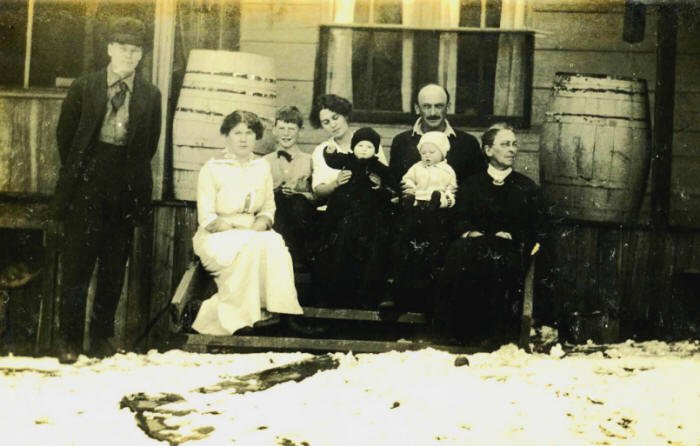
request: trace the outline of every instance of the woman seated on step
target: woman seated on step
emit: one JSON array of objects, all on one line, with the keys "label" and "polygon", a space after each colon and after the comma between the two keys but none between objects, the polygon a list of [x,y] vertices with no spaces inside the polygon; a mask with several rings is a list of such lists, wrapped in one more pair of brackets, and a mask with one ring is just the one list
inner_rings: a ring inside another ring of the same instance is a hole
[{"label": "woman seated on step", "polygon": [[513,170],[512,166],[518,149],[516,136],[511,128],[504,124],[497,124],[488,129],[482,136],[482,147],[489,161],[487,169],[466,179],[459,187],[455,203],[458,238],[452,242],[447,253],[439,283],[441,297],[436,315],[436,326],[457,341],[473,343],[488,340],[498,343],[516,340],[520,327],[524,279],[530,260],[543,238],[546,219],[545,212],[538,186],[529,178]]},{"label": "woman seated on step", "polygon": [[253,155],[256,140],[262,138],[263,124],[253,112],[235,111],[224,118],[220,131],[225,138],[225,151],[223,157],[209,160],[200,171],[197,191],[198,229],[193,239],[193,248],[203,265],[214,277],[218,292],[203,302],[191,327],[199,333],[214,335],[229,335],[244,327],[270,317],[270,313],[302,314],[302,309],[298,303],[291,257],[281,236],[272,230],[275,208],[272,178],[268,161]]}]

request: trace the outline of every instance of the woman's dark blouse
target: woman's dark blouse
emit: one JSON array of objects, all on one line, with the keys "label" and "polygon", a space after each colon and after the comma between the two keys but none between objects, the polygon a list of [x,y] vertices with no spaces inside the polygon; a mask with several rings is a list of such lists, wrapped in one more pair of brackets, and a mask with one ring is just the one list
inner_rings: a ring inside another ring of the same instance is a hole
[{"label": "woman's dark blouse", "polygon": [[503,185],[495,185],[492,178],[485,171],[469,177],[459,186],[456,202],[457,223],[456,228],[460,235],[468,231],[479,231],[487,235],[493,235],[501,230],[510,233],[515,241],[528,250],[537,242],[541,242],[545,235],[546,229],[546,216],[545,209],[538,186],[529,178],[519,173],[514,171],[505,178]]}]

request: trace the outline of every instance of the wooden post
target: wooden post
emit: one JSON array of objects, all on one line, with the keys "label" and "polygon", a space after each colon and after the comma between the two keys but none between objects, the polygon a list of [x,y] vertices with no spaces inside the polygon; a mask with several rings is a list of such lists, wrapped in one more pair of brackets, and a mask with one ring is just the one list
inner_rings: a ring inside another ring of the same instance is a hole
[{"label": "wooden post", "polygon": [[653,137],[652,138],[651,175],[652,185],[651,203],[652,211],[652,224],[655,230],[659,231],[667,229],[670,209],[671,166],[673,135],[675,83],[676,49],[678,19],[676,6],[664,4],[658,7],[656,76]]},{"label": "wooden post", "polygon": [[157,152],[152,161],[153,177],[153,189],[152,198],[161,199],[163,195],[164,180],[165,149],[168,113],[169,97],[171,89],[171,82],[174,47],[176,0],[158,0],[156,4],[153,57],[154,67],[152,74],[152,81],[160,90],[162,95],[161,102],[162,115],[161,132]]},{"label": "wooden post", "polygon": [[650,282],[649,316],[652,336],[658,336],[664,332],[666,317],[666,302],[670,297],[665,286],[666,278],[662,275],[670,273],[668,265],[669,257],[665,254],[670,238],[667,233],[670,211],[671,170],[674,118],[676,47],[678,25],[677,6],[668,3],[658,6],[657,39],[657,56],[655,98],[651,161],[651,179],[652,183],[651,194],[651,221],[654,232],[651,238],[649,263],[651,272],[658,276]]},{"label": "wooden post", "polygon": [[25,89],[29,88],[29,80],[31,64],[33,28],[35,0],[29,0],[27,10],[27,23],[25,47],[25,59],[24,63],[23,86]]}]

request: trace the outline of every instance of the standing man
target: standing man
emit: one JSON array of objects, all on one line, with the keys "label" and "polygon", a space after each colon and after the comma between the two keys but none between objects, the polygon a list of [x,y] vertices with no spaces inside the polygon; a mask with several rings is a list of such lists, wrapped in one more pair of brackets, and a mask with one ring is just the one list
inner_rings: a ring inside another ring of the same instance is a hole
[{"label": "standing man", "polygon": [[456,173],[458,185],[473,173],[481,173],[486,167],[486,160],[481,151],[479,143],[475,137],[462,131],[453,129],[446,118],[450,99],[446,89],[436,84],[428,84],[419,90],[414,107],[416,112],[419,116],[412,129],[403,132],[395,136],[392,142],[390,154],[390,168],[395,178],[400,179],[412,165],[421,159],[417,145],[422,135],[429,131],[441,131],[448,137],[450,144],[450,149],[447,153],[446,160]]},{"label": "standing man", "polygon": [[90,316],[90,356],[107,356],[117,352],[111,341],[114,333],[114,318],[123,283],[126,263],[130,250],[134,226],[145,221],[149,214],[152,188],[151,159],[156,151],[161,129],[161,95],[156,87],[135,72],[142,57],[145,34],[144,23],[132,18],[119,18],[110,23],[107,50],[111,62],[105,69],[80,77],[73,82],[63,103],[57,127],[57,141],[61,162],[54,203],[57,217],[63,224],[61,247],[62,284],[59,310],[60,324],[58,351],[59,361],[63,363],[75,362],[82,346],[88,285],[95,265],[98,260],[97,284],[93,310]]}]

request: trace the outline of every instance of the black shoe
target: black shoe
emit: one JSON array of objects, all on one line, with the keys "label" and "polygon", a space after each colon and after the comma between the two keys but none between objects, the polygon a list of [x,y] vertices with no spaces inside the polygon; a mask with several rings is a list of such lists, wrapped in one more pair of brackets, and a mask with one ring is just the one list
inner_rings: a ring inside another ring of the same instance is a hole
[{"label": "black shoe", "polygon": [[380,302],[378,306],[380,310],[387,310],[392,309],[396,307],[396,304],[394,300],[390,298],[386,298]]},{"label": "black shoe", "polygon": [[123,347],[116,345],[116,343],[109,338],[96,338],[91,340],[91,345],[88,354],[88,356],[96,358],[104,358],[112,356],[118,353],[125,353],[125,349]]},{"label": "black shoe", "polygon": [[379,303],[378,310],[379,316],[382,321],[391,322],[396,322],[400,316],[402,312],[401,310],[397,308],[395,301],[392,299],[386,299]]},{"label": "black shoe", "polygon": [[56,352],[59,363],[64,364],[73,364],[77,361],[80,354],[81,349],[74,345],[70,343],[64,341],[60,341]]},{"label": "black shoe", "polygon": [[293,316],[289,316],[291,317],[286,318],[287,325],[292,332],[303,335],[308,336],[312,336],[322,334],[326,331],[324,327],[317,325],[313,325],[308,322]]}]

